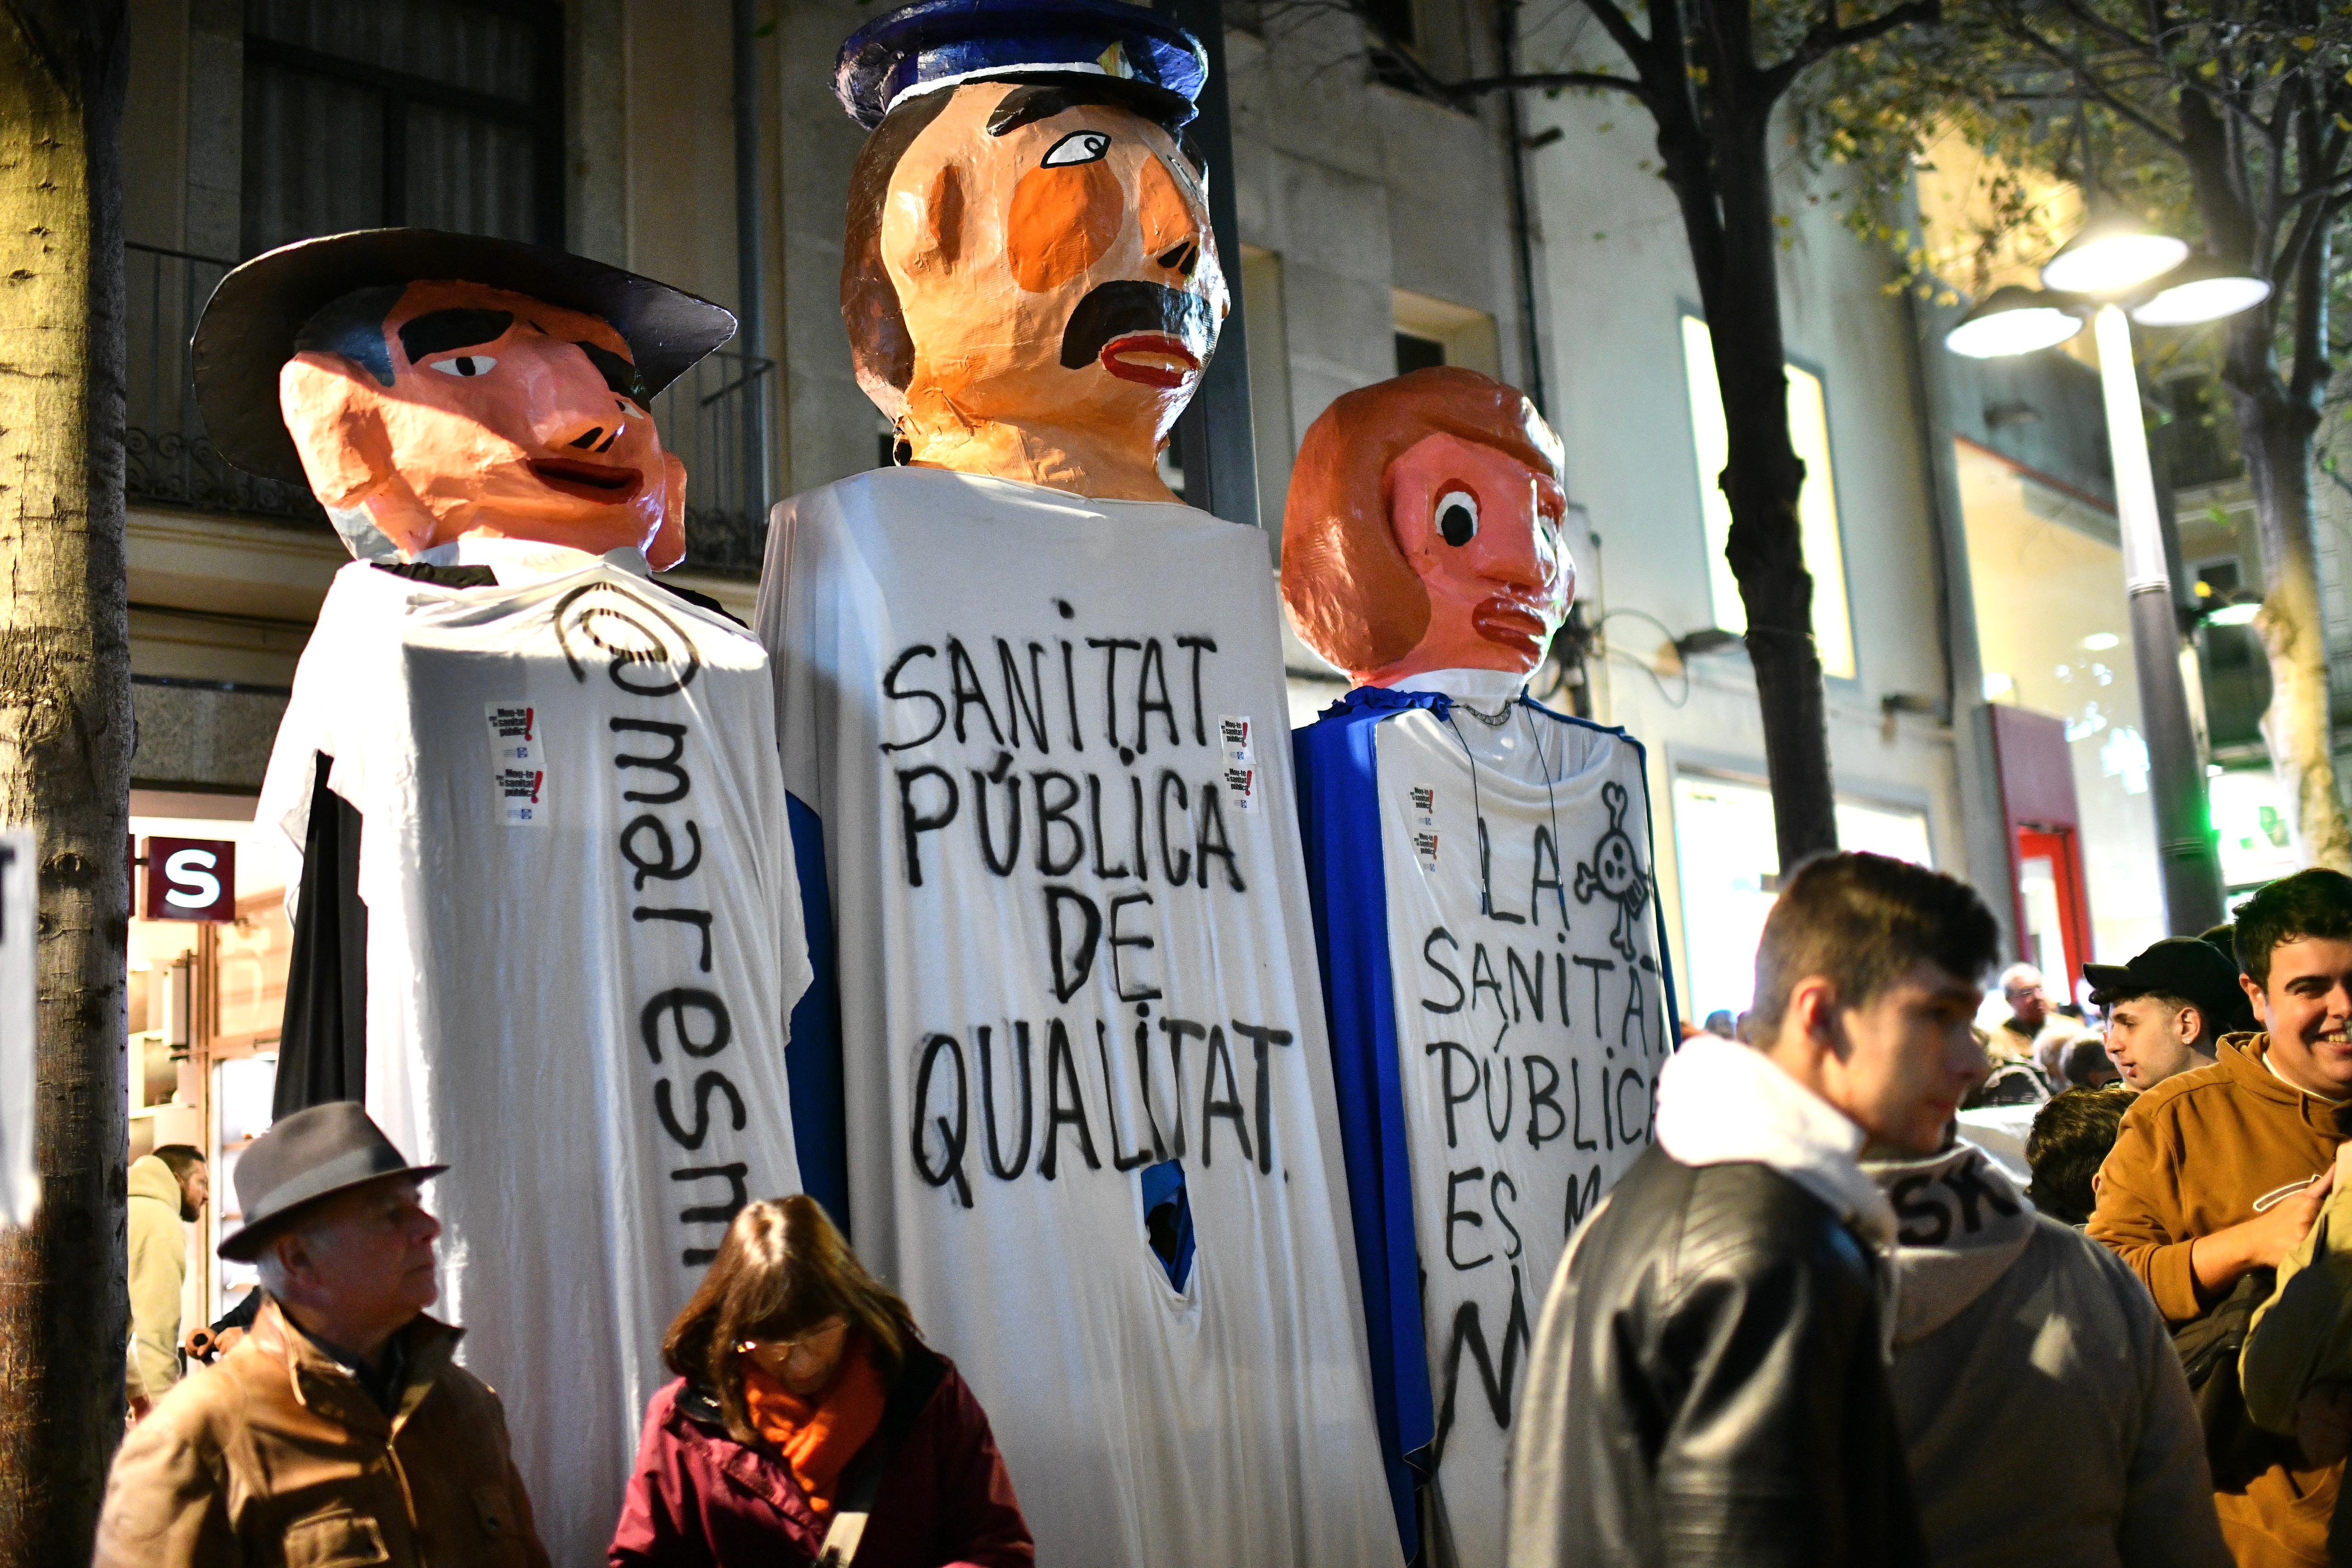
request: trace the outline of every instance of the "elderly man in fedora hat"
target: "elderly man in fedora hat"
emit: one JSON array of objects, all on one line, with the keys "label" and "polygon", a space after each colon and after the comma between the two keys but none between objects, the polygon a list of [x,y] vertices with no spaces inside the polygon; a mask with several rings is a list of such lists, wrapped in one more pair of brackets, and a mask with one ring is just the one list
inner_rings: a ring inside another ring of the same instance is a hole
[{"label": "elderly man in fedora hat", "polygon": [[338,1101],[282,1118],[244,1154],[235,1172],[245,1227],[219,1245],[223,1257],[257,1263],[267,1296],[253,1329],[216,1366],[183,1380],[126,1441],[112,1466],[93,1568],[222,1568],[245,1563],[336,1563],[511,1568],[548,1563],[511,1458],[499,1396],[450,1359],[461,1332],[424,1314],[438,1295],[433,1247],[441,1227],[420,1205],[419,1185],[446,1167],[410,1165],[356,1103]]}]

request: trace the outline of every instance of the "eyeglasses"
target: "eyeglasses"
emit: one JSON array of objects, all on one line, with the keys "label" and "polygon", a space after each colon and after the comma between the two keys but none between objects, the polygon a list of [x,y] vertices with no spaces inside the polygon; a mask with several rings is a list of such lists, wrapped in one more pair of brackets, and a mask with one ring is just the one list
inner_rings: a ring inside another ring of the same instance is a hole
[{"label": "eyeglasses", "polygon": [[772,1375],[780,1375],[795,1366],[806,1367],[810,1362],[819,1360],[834,1346],[826,1342],[835,1341],[848,1328],[845,1319],[835,1315],[795,1338],[747,1338],[736,1342],[735,1352],[751,1359]]}]

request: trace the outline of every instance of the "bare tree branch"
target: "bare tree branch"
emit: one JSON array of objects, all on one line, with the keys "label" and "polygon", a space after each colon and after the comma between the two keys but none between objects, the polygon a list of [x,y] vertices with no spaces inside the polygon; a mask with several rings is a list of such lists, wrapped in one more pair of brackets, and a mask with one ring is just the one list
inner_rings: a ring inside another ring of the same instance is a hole
[{"label": "bare tree branch", "polygon": [[1646,100],[1648,89],[1645,84],[1633,78],[1604,72],[1561,71],[1528,73],[1468,78],[1450,84],[1447,89],[1452,96],[1467,97],[1499,91],[1522,90],[1590,89],[1621,91]]},{"label": "bare tree branch", "polygon": [[1592,16],[1645,80],[1651,77],[1650,40],[1635,28],[1630,17],[1612,0],[1580,0],[1586,10]]},{"label": "bare tree branch", "polygon": [[1777,99],[1801,72],[1839,49],[1871,40],[1908,25],[1939,25],[1943,16],[1942,0],[1906,0],[1876,16],[1849,26],[1838,26],[1833,0],[1823,22],[1811,29],[1786,58],[1762,72],[1761,81],[1768,99]]}]

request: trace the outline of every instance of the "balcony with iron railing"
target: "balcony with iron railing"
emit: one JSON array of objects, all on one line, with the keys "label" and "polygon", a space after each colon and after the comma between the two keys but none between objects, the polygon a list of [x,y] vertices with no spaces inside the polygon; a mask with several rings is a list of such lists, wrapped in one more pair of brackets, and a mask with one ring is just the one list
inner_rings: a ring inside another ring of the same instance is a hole
[{"label": "balcony with iron railing", "polygon": [[[247,475],[214,450],[195,405],[188,342],[205,302],[233,263],[185,252],[126,243],[127,437],[126,492],[131,503],[248,517],[300,527],[328,528],[323,510],[306,487]],[[773,361],[721,350],[707,357],[655,399],[653,412],[665,447],[680,457],[688,469],[688,567],[740,578],[757,576],[764,547],[776,376]]]}]

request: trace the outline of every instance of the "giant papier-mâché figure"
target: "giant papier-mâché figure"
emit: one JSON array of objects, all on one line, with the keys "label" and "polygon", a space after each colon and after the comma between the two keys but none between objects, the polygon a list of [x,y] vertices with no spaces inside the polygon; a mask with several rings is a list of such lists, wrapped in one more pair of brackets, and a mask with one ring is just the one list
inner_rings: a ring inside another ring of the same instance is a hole
[{"label": "giant papier-m\u00e2ch\u00e9 figure", "polygon": [[556,1561],[599,1558],[609,1540],[644,1404],[663,1380],[659,1340],[743,1202],[799,1186],[783,1045],[809,971],[775,748],[772,685],[762,647],[706,599],[658,586],[650,574],[683,554],[685,469],[655,431],[651,396],[733,332],[727,311],[668,287],[576,256],[499,239],[390,229],[301,241],[231,271],[207,306],[194,344],[199,402],[218,450],[255,475],[310,486],[358,559],[337,574],[299,667],[257,815],[286,832],[296,925],[277,1093],[279,1113],[334,1098],[361,1099],[402,1147],[450,1170],[433,1189],[446,1237],[440,1310],[467,1327],[461,1359],[507,1392],[516,1456]]},{"label": "giant papier-m\u00e2ch\u00e9 figure", "polygon": [[841,299],[859,381],[895,427],[903,463],[803,493],[776,511],[757,622],[776,663],[784,765],[806,865],[823,864],[829,888],[807,907],[824,1000],[837,1003],[849,1220],[859,1252],[899,1290],[988,1407],[1043,1559],[1104,1564],[1362,1564],[1399,1559],[1377,1452],[1290,778],[1277,614],[1263,537],[1175,502],[1158,476],[1155,455],[1213,352],[1229,300],[1203,193],[1213,178],[1183,137],[1205,69],[1196,41],[1161,16],[1116,0],[928,0],[867,23],[841,53],[838,95],[870,133],[852,174]]},{"label": "giant papier-m\u00e2ch\u00e9 figure", "polygon": [[1653,887],[1643,752],[1625,733],[1549,711],[1525,694],[1574,594],[1559,439],[1521,393],[1475,371],[1424,370],[1341,396],[1307,431],[1293,472],[1285,520],[1281,591],[1301,640],[1360,684],[1293,740],[1382,1442],[1402,1539],[1429,1539],[1438,1564],[1499,1565],[1505,1553],[1504,1460],[1533,1326],[1571,1229],[1649,1144],[1652,1082],[1675,1036]]}]

